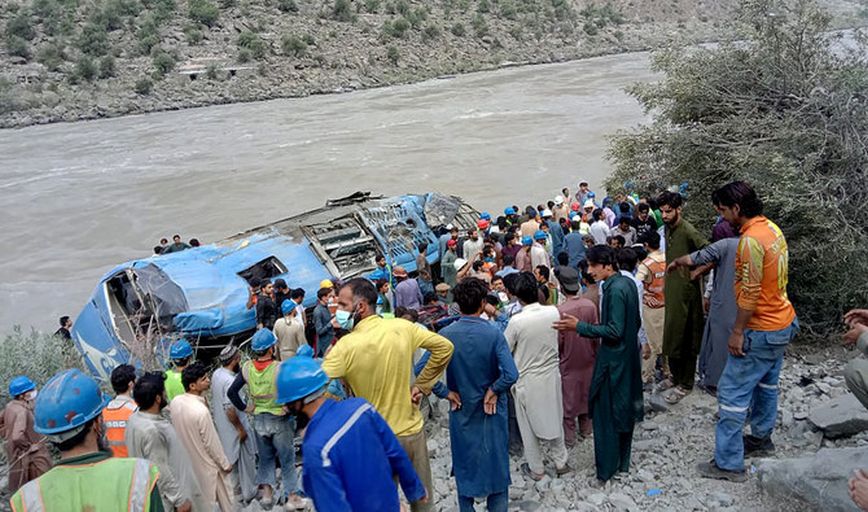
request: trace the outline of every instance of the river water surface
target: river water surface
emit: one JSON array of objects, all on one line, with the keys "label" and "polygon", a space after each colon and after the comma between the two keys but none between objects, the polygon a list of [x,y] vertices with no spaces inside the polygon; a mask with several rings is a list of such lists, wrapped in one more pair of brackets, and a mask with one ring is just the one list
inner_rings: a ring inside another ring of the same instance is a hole
[{"label": "river water surface", "polygon": [[611,168],[605,159],[606,135],[637,125],[644,117],[639,105],[622,91],[629,83],[653,79],[646,53],[636,53],[590,59],[562,64],[514,68],[410,85],[335,95],[213,107],[104,120],[0,131],[0,216],[3,226],[0,262],[0,334],[16,324],[54,330],[58,315],[76,316],[101,276],[117,263],[149,255],[159,239],[179,232],[185,240],[195,236],[205,243],[324,204],[325,200],[364,189],[383,194],[436,191],[459,195],[478,208],[499,211],[507,204],[536,204],[585,177],[596,187]]}]

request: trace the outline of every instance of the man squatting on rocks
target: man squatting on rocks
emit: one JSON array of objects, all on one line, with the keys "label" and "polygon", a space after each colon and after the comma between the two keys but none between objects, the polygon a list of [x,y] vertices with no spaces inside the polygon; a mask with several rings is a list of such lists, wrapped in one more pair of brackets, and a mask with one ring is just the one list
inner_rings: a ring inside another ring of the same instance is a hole
[{"label": "man squatting on rocks", "polygon": [[[35,385],[25,377],[14,378],[0,427],[11,463],[10,482],[13,510],[118,512],[124,510],[232,510],[257,498],[266,509],[281,501],[287,511],[307,507],[309,497],[319,511],[398,511],[399,488],[414,510],[431,510],[435,496],[420,400],[433,391],[451,404],[449,426],[459,509],[467,512],[482,498],[492,512],[508,510],[510,443],[524,447],[523,475],[532,481],[546,477],[542,444],[552,447],[550,476],[567,478],[572,469],[568,447],[593,435],[597,486],[630,471],[633,430],[643,418],[643,372],[650,390],[674,385],[667,398],[674,405],[693,389],[700,339],[715,356],[706,390],[716,389],[720,409],[714,458],[698,468],[703,476],[745,481],[744,456],[774,450],[771,438],[777,407],[777,387],[784,350],[799,329],[795,312],[787,297],[787,244],[781,229],[762,215],[762,203],[748,183],[732,182],[713,193],[712,201],[723,220],[741,231],[733,259],[727,246],[706,250],[707,241],[681,216],[682,196],[667,191],[656,201],[623,196],[598,203],[584,180],[574,201],[566,189],[547,206],[508,206],[497,220],[485,213],[462,241],[457,226],[441,234],[441,268],[427,277],[449,280],[443,292],[422,298],[410,272],[379,255],[375,273],[319,289],[314,331],[323,337],[315,352],[297,336],[284,348],[271,329],[281,311],[290,327],[302,306],[303,292],[261,281],[249,294],[259,327],[252,340],[253,359],[243,364],[235,346],[222,351],[209,410],[204,395],[212,386],[210,368],[195,360],[191,343],[181,339],[171,346],[172,370],[137,378],[130,367],[119,368],[112,381],[117,397],[110,408],[94,380],[73,369],[57,374],[34,399]],[[734,320],[705,326],[726,333],[703,336],[699,268],[690,273],[679,268],[715,263],[714,288],[732,288],[737,308]],[[868,310],[848,312],[849,339],[868,352]],[[662,309],[653,345],[640,348],[643,306]],[[864,402],[868,401],[868,365],[854,362],[848,367],[847,382]],[[637,238],[630,258],[620,258],[609,238],[614,227]],[[304,426],[302,489],[296,487],[293,437]],[[859,506],[868,505],[868,470],[855,476],[850,489]],[[50,471],[42,435],[60,449],[61,461]],[[392,315],[383,298],[401,304],[404,318],[424,318],[425,326]],[[106,450],[104,413],[112,422],[115,458]],[[619,260],[642,262],[639,278],[619,266]],[[656,367],[664,368],[668,356],[673,382],[667,383]],[[751,435],[741,438],[744,422],[751,424]],[[425,305],[425,316],[406,308]],[[277,479],[275,459],[281,460],[281,478]],[[350,390],[355,398],[336,400]],[[437,381],[445,370],[446,386]]]}]

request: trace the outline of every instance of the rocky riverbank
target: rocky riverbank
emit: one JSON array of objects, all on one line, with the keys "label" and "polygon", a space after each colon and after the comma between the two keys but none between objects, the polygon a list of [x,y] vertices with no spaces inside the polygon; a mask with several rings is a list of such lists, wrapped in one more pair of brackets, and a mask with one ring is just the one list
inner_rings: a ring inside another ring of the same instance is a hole
[{"label": "rocky riverbank", "polygon": [[[6,50],[0,53],[0,127],[17,127],[42,123],[88,119],[219,104],[338,92],[412,82],[453,74],[492,69],[507,65],[556,62],[592,56],[653,48],[675,39],[692,42],[715,39],[724,33],[737,1],[673,0],[664,3],[617,0],[605,3],[583,0],[441,0],[433,3],[416,0],[98,0],[92,2],[11,0],[0,8]],[[854,24],[862,12],[858,0],[826,0],[840,25]]]}]

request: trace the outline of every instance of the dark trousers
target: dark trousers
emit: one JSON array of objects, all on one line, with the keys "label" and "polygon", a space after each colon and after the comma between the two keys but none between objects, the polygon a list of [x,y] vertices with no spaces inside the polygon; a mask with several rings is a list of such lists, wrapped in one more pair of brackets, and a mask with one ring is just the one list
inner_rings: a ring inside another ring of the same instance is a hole
[{"label": "dark trousers", "polygon": [[610,424],[605,424],[594,417],[594,430],[595,460],[597,478],[602,481],[607,481],[619,472],[629,472],[632,445],[633,431],[627,432],[616,432],[612,429]]},{"label": "dark trousers", "polygon": [[[669,366],[673,381],[675,385],[687,390],[692,390],[694,386],[697,358],[697,354],[692,349],[692,344],[688,343],[686,347],[682,351],[679,357],[669,357]],[[691,352],[686,355],[685,352]]]},{"label": "dark trousers", "polygon": [[[509,499],[508,491],[504,491],[499,493],[493,494],[487,496],[487,508],[488,512],[507,512]],[[459,496],[458,496],[459,512],[471,512],[475,511],[474,504],[475,501],[473,497]]]}]

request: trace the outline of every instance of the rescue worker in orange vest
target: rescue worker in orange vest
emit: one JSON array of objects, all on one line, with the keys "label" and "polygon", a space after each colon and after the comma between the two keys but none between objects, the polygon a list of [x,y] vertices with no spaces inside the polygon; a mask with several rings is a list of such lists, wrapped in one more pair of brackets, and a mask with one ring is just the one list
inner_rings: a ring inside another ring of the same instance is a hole
[{"label": "rescue worker in orange vest", "polygon": [[110,377],[111,385],[117,396],[108,403],[103,411],[102,416],[106,431],[106,437],[109,448],[115,457],[128,457],[128,452],[125,442],[125,437],[127,422],[129,418],[138,408],[131,395],[136,379],[135,367],[127,364],[122,364],[113,369]]},{"label": "rescue worker in orange vest", "polygon": [[[644,326],[648,341],[643,347],[642,380],[646,387],[654,386],[656,362],[662,353],[663,333],[665,314],[664,281],[666,273],[666,259],[665,252],[660,249],[661,239],[659,233],[653,231],[645,234],[643,242],[648,253],[647,258],[640,263],[635,278],[644,283],[644,295],[642,299],[642,314]],[[668,378],[669,370],[665,357],[662,364],[664,378]]]}]

